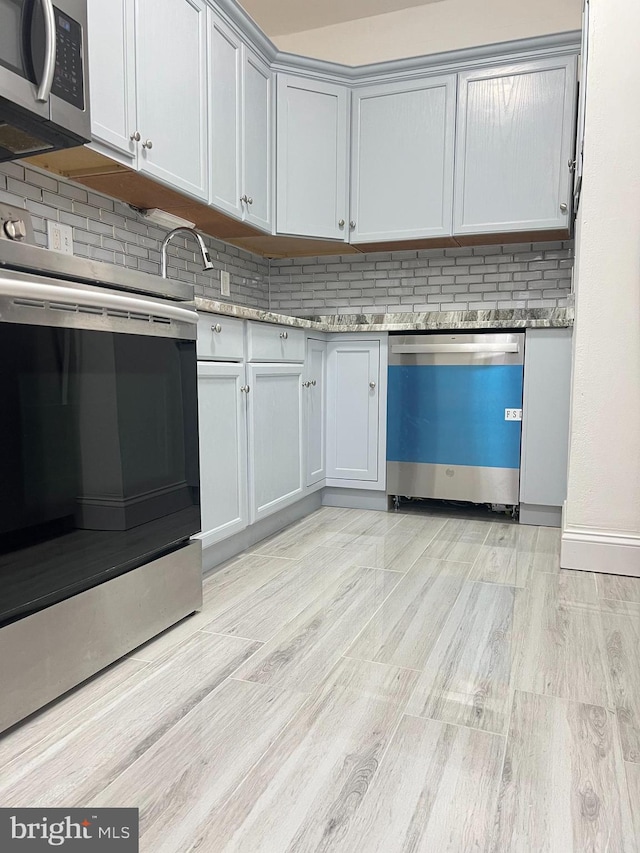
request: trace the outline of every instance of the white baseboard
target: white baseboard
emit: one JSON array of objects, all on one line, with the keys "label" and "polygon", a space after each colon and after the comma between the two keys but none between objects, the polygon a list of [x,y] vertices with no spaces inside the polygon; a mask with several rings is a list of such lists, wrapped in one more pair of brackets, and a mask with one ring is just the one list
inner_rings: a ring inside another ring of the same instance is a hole
[{"label": "white baseboard", "polygon": [[640,536],[612,534],[602,530],[589,530],[563,527],[560,564],[562,568],[636,577],[640,577]]}]

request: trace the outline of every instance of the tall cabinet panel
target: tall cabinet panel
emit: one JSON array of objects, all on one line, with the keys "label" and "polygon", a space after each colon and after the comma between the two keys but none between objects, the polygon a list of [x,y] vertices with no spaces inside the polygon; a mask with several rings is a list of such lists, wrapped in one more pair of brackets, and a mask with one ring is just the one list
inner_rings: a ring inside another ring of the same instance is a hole
[{"label": "tall cabinet panel", "polygon": [[352,122],[351,217],[355,224],[351,234],[351,242],[451,236],[452,226],[456,92],[456,75],[448,75],[419,80],[374,86],[356,90],[353,95]]},{"label": "tall cabinet panel", "polygon": [[331,239],[349,240],[347,194],[348,114],[349,93],[346,87],[287,75],[278,74],[277,86],[277,231],[281,233]]},{"label": "tall cabinet panel", "polygon": [[243,50],[243,79],[242,98],[243,134],[242,139],[243,193],[246,197],[245,205],[246,221],[257,227],[267,231],[272,230],[272,174],[273,170],[272,153],[272,136],[273,132],[272,111],[273,107],[272,90],[272,76],[269,68],[245,46]]},{"label": "tall cabinet panel", "polygon": [[454,234],[497,233],[512,231],[568,228],[572,203],[571,173],[568,161],[573,159],[575,112],[576,56],[539,59],[511,65],[465,71],[459,75],[459,87],[454,216]]},{"label": "tall cabinet panel", "polygon": [[91,94],[91,109],[92,137],[98,142],[108,146],[110,156],[129,166],[137,159],[137,147],[132,137],[135,132],[136,112],[135,50],[134,35],[135,12],[133,0],[113,0],[109,3],[99,0],[88,0],[89,56],[89,74]]},{"label": "tall cabinet panel", "polygon": [[310,338],[307,342],[307,356],[305,364],[305,393],[306,481],[307,486],[313,486],[324,481],[326,474],[326,377],[327,345],[325,341]]},{"label": "tall cabinet panel", "polygon": [[198,362],[198,373],[200,468],[202,532],[203,548],[243,530],[248,522],[247,488],[246,421],[246,394],[240,390],[244,387],[245,364],[220,364]]},{"label": "tall cabinet panel", "polygon": [[351,340],[328,343],[327,364],[327,478],[341,480],[378,481],[380,351],[380,342]]},{"label": "tall cabinet panel", "polygon": [[210,120],[211,130],[209,152],[211,167],[211,203],[239,218],[242,216],[241,163],[240,156],[241,134],[241,98],[242,44],[240,39],[210,10],[210,43],[210,73],[209,78],[211,111]]},{"label": "tall cabinet panel", "polygon": [[140,145],[139,168],[150,175],[198,199],[206,200],[208,196],[207,95],[207,8],[204,0],[136,0],[136,61],[138,89],[138,129],[142,137]]},{"label": "tall cabinet panel", "polygon": [[304,484],[302,380],[303,364],[288,365],[249,365],[247,371],[250,390],[248,395],[249,411],[249,448],[251,521],[255,522],[287,506],[302,497]]}]

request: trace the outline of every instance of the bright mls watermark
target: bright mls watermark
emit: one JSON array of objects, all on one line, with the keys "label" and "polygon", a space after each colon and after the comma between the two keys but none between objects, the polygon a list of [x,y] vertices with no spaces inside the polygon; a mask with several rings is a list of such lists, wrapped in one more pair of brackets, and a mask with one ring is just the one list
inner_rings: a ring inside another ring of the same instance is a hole
[{"label": "bright mls watermark", "polygon": [[54,808],[32,809],[18,809],[0,808],[0,851],[10,853],[40,853],[54,849],[78,853],[139,853],[139,813],[137,808],[68,809]]}]

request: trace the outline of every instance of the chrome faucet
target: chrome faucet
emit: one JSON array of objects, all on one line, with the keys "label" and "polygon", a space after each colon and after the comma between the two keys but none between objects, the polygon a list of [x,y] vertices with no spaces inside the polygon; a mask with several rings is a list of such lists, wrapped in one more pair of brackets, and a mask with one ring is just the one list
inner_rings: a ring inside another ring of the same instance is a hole
[{"label": "chrome faucet", "polygon": [[166,235],[162,243],[161,250],[161,273],[163,278],[167,278],[167,247],[171,240],[178,234],[192,235],[198,243],[203,261],[203,268],[205,271],[215,268],[212,262],[207,248],[201,236],[193,229],[181,226],[173,230]]}]

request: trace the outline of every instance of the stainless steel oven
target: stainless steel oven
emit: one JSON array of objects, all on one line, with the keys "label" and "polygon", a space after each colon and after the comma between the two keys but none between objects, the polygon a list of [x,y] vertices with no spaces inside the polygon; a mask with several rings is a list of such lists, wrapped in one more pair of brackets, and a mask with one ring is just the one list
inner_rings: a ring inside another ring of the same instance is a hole
[{"label": "stainless steel oven", "polygon": [[[202,580],[200,543],[189,539],[201,529],[197,414],[196,311],[180,300],[192,295],[185,285],[0,239],[0,590],[0,681],[4,698],[0,706],[0,731],[201,606]],[[15,223],[9,232],[32,233],[28,220],[18,220],[19,212],[1,208],[0,219]]]},{"label": "stainless steel oven", "polygon": [[90,139],[90,123],[87,48],[87,19],[86,0],[0,0],[0,160],[14,159],[48,151],[82,144]]}]

